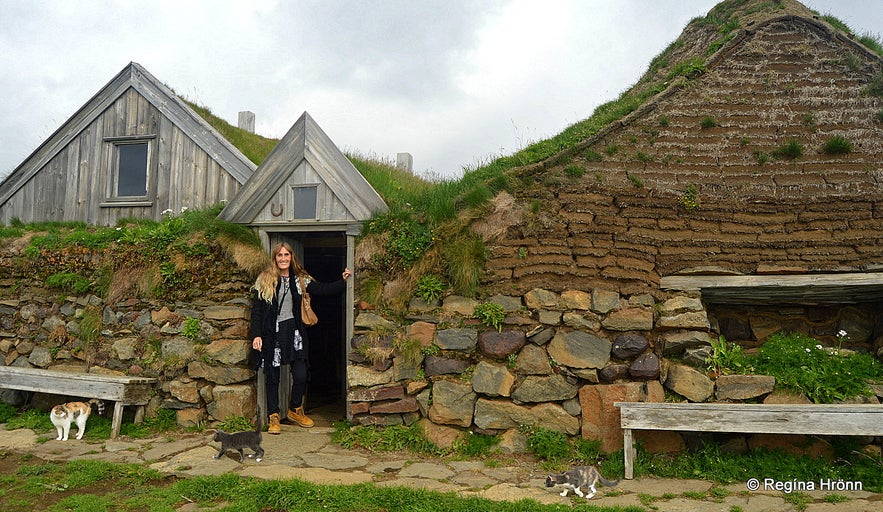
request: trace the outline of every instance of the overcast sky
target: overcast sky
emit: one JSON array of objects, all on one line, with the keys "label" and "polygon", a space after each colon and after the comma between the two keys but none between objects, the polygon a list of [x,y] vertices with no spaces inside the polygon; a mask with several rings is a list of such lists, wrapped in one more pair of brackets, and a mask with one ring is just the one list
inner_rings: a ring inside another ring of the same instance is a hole
[{"label": "overcast sky", "polygon": [[[131,61],[137,62],[180,95],[205,107],[235,126],[239,111],[250,110],[256,114],[256,133],[279,139],[306,110],[342,150],[394,162],[398,152],[411,152],[417,174],[448,177],[561,132],[565,127],[590,116],[597,105],[614,99],[638,79],[654,56],[675,40],[692,17],[705,16],[716,0],[489,0],[333,1],[249,0],[94,1],[0,0],[0,179],[8,174]],[[883,0],[806,0],[803,4],[824,14],[834,14],[859,34],[879,35],[883,29]]]}]

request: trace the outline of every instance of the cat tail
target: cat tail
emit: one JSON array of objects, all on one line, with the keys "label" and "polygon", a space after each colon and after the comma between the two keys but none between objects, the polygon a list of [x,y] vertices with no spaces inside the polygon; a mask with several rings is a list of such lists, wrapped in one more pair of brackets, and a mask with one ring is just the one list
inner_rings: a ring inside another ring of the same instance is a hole
[{"label": "cat tail", "polygon": [[90,399],[87,403],[90,407],[94,404],[96,406],[99,415],[104,415],[105,405],[102,399],[94,398]]},{"label": "cat tail", "polygon": [[610,481],[601,476],[599,472],[599,481],[605,486],[612,487],[617,485],[620,481],[620,479],[614,480],[615,481]]}]

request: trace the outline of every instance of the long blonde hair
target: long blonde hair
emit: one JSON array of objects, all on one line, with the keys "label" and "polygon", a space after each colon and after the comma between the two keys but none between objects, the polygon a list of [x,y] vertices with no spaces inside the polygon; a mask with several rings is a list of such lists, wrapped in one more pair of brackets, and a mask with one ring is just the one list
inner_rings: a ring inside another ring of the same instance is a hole
[{"label": "long blonde hair", "polygon": [[273,247],[270,254],[270,261],[266,269],[259,274],[256,280],[254,287],[261,299],[269,303],[274,300],[276,293],[276,286],[280,276],[279,269],[276,263],[276,257],[283,248],[287,250],[291,255],[291,261],[289,271],[290,277],[303,277],[311,280],[311,278],[295,255],[291,245],[286,242],[280,242]]}]

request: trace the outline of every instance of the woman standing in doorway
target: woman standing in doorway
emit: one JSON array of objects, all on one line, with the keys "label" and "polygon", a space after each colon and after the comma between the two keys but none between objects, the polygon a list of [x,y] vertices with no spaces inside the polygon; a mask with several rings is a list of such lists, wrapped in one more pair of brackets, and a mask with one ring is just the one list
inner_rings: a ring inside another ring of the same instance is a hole
[{"label": "woman standing in doorway", "polygon": [[267,408],[269,419],[268,434],[281,434],[280,419],[279,389],[281,366],[288,364],[291,370],[292,384],[287,419],[303,427],[311,427],[315,424],[304,412],[303,400],[309,376],[308,347],[307,333],[301,320],[301,277],[306,286],[306,291],[312,295],[337,295],[345,290],[345,282],[352,274],[348,268],[343,271],[341,280],[330,283],[321,283],[313,280],[294,255],[291,245],[283,242],[276,245],[271,252],[271,263],[256,279],[252,304],[250,332],[256,368],[264,368]]}]

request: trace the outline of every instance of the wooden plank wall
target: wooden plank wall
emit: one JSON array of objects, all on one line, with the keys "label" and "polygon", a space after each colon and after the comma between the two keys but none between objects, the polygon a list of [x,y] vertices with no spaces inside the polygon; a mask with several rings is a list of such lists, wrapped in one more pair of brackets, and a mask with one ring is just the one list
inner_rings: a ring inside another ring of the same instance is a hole
[{"label": "wooden plank wall", "polygon": [[[31,180],[20,189],[0,211],[0,221],[7,224],[16,217],[25,222],[37,220],[73,221],[80,220],[89,224],[114,225],[119,219],[129,217],[145,217],[159,220],[163,211],[170,209],[179,213],[184,206],[190,209],[206,207],[232,198],[238,191],[241,185],[191,139],[134,89],[129,89],[44,166]],[[101,207],[107,197],[109,174],[112,167],[112,143],[104,141],[106,137],[143,136],[154,135],[151,141],[149,178],[152,203],[150,207]]]},{"label": "wooden plank wall", "polygon": [[[299,185],[317,185],[317,218],[321,221],[331,221],[354,220],[353,216],[342,202],[324,182],[322,178],[307,160],[302,160],[300,164],[290,175],[257,215],[254,223],[289,223],[294,221],[294,207],[292,200],[291,187]],[[282,216],[276,217],[271,214],[271,202],[275,206],[277,213],[280,203],[285,205]]]}]

